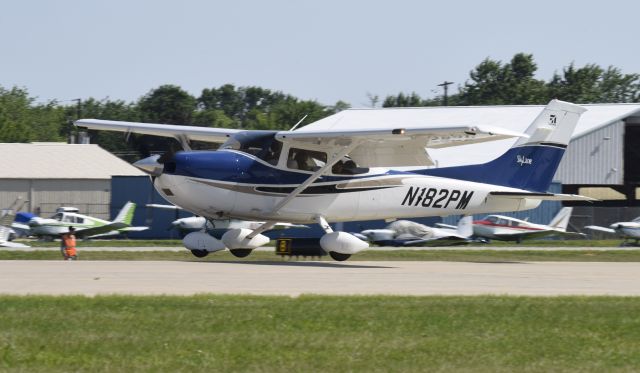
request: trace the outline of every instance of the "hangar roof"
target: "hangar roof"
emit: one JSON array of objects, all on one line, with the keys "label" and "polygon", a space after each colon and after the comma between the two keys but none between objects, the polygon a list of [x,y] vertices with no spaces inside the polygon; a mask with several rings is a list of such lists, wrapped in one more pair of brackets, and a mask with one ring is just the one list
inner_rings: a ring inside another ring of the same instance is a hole
[{"label": "hangar roof", "polygon": [[[349,109],[310,124],[297,130],[301,132],[342,128],[356,129],[360,128],[365,129],[429,126],[435,127],[457,125],[493,125],[523,133],[546,105],[511,105],[507,106],[476,106],[372,109]],[[430,155],[440,167],[483,162],[496,158],[517,140],[510,139],[456,147],[429,150]],[[589,104],[581,105],[589,110],[580,117],[573,139],[583,136],[597,129],[631,116],[640,116],[640,103],[638,104]]]},{"label": "hangar roof", "polygon": [[114,155],[94,144],[37,143],[26,144],[22,143],[0,143],[1,164],[0,169],[0,179],[110,179],[113,175],[134,176],[144,176],[144,173]]}]

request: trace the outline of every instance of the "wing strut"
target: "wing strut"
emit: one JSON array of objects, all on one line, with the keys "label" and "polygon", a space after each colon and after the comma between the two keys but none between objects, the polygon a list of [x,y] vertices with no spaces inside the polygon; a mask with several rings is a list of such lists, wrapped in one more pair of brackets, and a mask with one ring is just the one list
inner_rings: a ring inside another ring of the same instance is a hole
[{"label": "wing strut", "polygon": [[[327,162],[327,163],[315,172],[307,179],[276,205],[267,215],[272,216],[276,215],[280,209],[281,209],[286,205],[294,198],[301,193],[312,183],[321,176],[329,169],[358,145],[359,145],[359,141],[353,141],[350,145],[346,146],[337,152],[333,154],[331,158]],[[260,233],[272,227],[276,223],[273,221],[267,221],[252,232],[246,238],[251,239]]]}]

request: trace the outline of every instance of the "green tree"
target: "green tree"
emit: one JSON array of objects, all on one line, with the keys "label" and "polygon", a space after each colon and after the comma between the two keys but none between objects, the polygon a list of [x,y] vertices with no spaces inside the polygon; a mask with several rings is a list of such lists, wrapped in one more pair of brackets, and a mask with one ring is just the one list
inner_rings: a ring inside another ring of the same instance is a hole
[{"label": "green tree", "polygon": [[531,54],[517,53],[509,63],[503,65],[500,61],[495,61],[488,58],[483,61],[470,72],[470,80],[466,82],[459,92],[458,104],[465,105],[493,105],[516,104],[536,104],[544,102],[547,97],[545,82],[534,78],[537,67]]},{"label": "green tree", "polygon": [[187,92],[177,86],[171,85],[164,85],[152,90],[140,99],[137,104],[141,119],[146,122],[185,125],[190,124],[192,120],[193,114],[196,108],[197,100]]}]

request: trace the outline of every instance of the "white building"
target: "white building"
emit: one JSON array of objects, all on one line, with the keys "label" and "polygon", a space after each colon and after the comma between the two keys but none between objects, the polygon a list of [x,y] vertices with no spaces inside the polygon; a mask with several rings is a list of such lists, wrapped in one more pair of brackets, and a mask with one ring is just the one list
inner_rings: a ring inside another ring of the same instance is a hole
[{"label": "white building", "polygon": [[9,206],[18,198],[28,201],[22,209],[46,216],[52,215],[56,208],[62,206],[74,206],[79,208],[82,213],[102,218],[109,218],[111,194],[111,177],[116,175],[129,176],[144,176],[145,174],[129,164],[96,145],[88,144],[38,143],[27,144],[17,143],[0,143],[1,162],[0,171],[0,208]]}]

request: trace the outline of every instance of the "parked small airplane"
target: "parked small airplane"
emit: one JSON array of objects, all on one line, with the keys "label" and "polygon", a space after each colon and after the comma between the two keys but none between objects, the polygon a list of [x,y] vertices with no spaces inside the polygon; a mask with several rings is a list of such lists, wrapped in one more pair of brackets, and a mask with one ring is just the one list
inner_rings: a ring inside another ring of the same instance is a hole
[{"label": "parked small airplane", "polygon": [[[542,200],[589,200],[584,196],[546,193],[581,114],[586,110],[575,104],[552,100],[523,134],[489,126],[469,126],[429,127],[421,113],[429,109],[394,109],[346,110],[296,130],[297,125],[289,131],[258,131],[85,119],[75,121],[76,126],[97,130],[107,130],[170,137],[179,141],[185,151],[148,157],[133,164],[152,177],[154,187],[166,200],[195,214],[210,219],[232,219],[266,221],[261,227],[231,229],[222,236],[221,242],[237,257],[248,256],[252,250],[269,242],[269,238],[260,234],[280,221],[304,224],[317,222],[325,232],[319,244],[334,260],[343,260],[368,247],[367,243],[346,232],[334,232],[328,222],[473,214],[525,210],[537,207]],[[440,148],[515,137],[521,137],[503,155],[485,164],[454,167],[426,168],[435,165],[425,148]],[[223,144],[215,151],[191,151],[190,140],[206,141]],[[198,236],[202,241],[201,249],[210,252],[221,250],[220,245],[205,241],[205,236]]]},{"label": "parked small airplane", "polygon": [[575,232],[568,232],[566,231],[572,211],[572,207],[563,207],[551,221],[549,225],[537,224],[507,216],[497,215],[488,215],[484,219],[473,222],[473,232],[474,236],[483,238],[507,241],[515,241],[519,243],[524,239],[528,239],[539,238],[556,235],[575,238],[584,237],[584,234]]},{"label": "parked small airplane", "polygon": [[640,217],[638,217],[629,222],[618,222],[611,224],[609,228],[598,226],[593,225],[583,227],[586,229],[608,233],[612,234],[616,234],[622,236],[624,240],[621,246],[624,246],[628,244],[628,240],[635,240],[635,245],[638,246],[640,238]]},{"label": "parked small airplane", "polygon": [[364,230],[355,235],[381,246],[441,246],[460,245],[469,243],[473,233],[471,216],[465,216],[459,220],[457,227],[435,228],[411,221],[405,220],[399,220],[391,223],[384,229],[374,229]]},{"label": "parked small airplane", "polygon": [[11,226],[14,221],[15,217],[15,213],[13,209],[4,209],[0,214],[0,247],[5,247],[18,248],[22,247],[25,248],[30,246],[15,242],[12,242],[11,236],[13,233]]},{"label": "parked small airplane", "polygon": [[56,210],[56,214],[49,218],[34,217],[29,221],[30,235],[42,237],[50,239],[56,238],[67,232],[69,227],[73,226],[75,229],[75,235],[79,238],[91,238],[121,234],[128,232],[142,231],[148,229],[146,226],[140,227],[131,226],[136,204],[132,202],[127,202],[113,221],[109,221],[85,215],[79,214],[77,208],[73,207],[61,207]]}]

